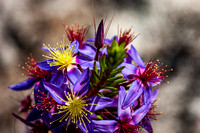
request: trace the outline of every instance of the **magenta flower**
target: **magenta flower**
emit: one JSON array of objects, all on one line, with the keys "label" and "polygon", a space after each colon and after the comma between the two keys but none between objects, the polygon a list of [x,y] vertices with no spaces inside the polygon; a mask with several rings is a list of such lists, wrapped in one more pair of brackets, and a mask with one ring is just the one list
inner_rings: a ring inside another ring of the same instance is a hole
[{"label": "magenta flower", "polygon": [[125,88],[121,86],[119,91],[118,102],[118,109],[117,111],[118,117],[113,116],[114,120],[93,120],[94,130],[94,132],[99,133],[113,133],[113,132],[117,133],[121,133],[132,132],[134,133],[141,129],[141,128],[138,124],[144,117],[150,108],[151,106],[150,100],[148,100],[148,102],[139,108],[133,111],[130,107],[128,107],[125,109],[122,108],[124,99],[125,99],[126,93],[126,92]]},{"label": "magenta flower", "polygon": [[[126,98],[125,98],[123,107],[124,109],[131,105],[135,100],[139,98],[139,97],[147,87],[158,85],[159,83],[164,82],[163,79],[163,78],[168,76],[162,75],[170,70],[165,70],[163,69],[167,66],[164,66],[154,59],[149,61],[145,67],[145,65],[135,48],[132,46],[131,45],[130,55],[131,57],[135,62],[138,66],[136,66],[132,64],[127,63],[123,63],[124,66],[126,66],[122,71],[123,74],[125,78],[129,80],[130,82],[133,81],[127,94]],[[132,102],[129,102],[130,101]]]}]

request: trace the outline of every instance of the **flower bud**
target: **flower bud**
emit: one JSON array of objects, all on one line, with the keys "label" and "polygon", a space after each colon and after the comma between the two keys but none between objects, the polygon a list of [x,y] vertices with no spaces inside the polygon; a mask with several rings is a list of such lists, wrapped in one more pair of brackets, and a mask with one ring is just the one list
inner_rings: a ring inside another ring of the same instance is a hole
[{"label": "flower bud", "polygon": [[103,19],[102,19],[98,27],[97,32],[95,39],[95,45],[97,49],[99,49],[103,47],[104,43],[104,23]]}]

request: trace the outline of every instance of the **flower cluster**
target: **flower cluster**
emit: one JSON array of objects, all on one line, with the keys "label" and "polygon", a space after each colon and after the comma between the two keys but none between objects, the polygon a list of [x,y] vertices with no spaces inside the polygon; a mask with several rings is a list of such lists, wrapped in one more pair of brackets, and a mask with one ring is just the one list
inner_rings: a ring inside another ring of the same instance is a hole
[{"label": "flower cluster", "polygon": [[155,59],[150,59],[149,63],[144,63],[133,45],[132,44],[128,51],[127,46],[137,37],[130,30],[126,30],[118,35],[109,39],[104,36],[104,22],[102,19],[93,38],[85,40],[86,35],[90,26],[82,26],[76,25],[66,26],[65,29],[70,44],[66,44],[65,37],[55,48],[49,45],[44,44],[42,49],[47,53],[43,56],[47,59],[37,63],[32,56],[28,60],[25,67],[21,67],[30,74],[26,74],[29,78],[24,81],[9,87],[11,90],[18,91],[32,89],[33,94],[26,97],[21,103],[20,114],[27,113],[26,118],[13,113],[14,116],[28,126],[30,131],[35,133],[40,132],[50,132],[54,133],[73,132],[96,133],[136,133],[142,130],[152,133],[153,131],[151,124],[151,120],[156,119],[159,114],[155,111],[156,107],[155,102],[159,90],[157,86],[164,81],[165,73],[170,70],[165,70],[165,66]]}]

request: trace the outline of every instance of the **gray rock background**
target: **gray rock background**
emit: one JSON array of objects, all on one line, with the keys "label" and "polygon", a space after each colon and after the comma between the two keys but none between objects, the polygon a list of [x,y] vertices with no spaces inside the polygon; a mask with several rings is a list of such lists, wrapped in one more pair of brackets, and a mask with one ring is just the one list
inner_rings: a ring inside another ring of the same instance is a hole
[{"label": "gray rock background", "polygon": [[[85,24],[93,24],[91,8],[92,2],[94,5],[97,23],[106,16],[107,11],[109,8],[109,18],[112,17],[113,12],[115,12],[114,18],[107,37],[117,34],[117,25],[123,29],[128,29],[132,27],[136,34],[140,33],[139,37],[131,43],[135,46],[145,62],[148,62],[150,58],[156,57],[165,64],[167,64],[169,69],[173,68],[174,72],[169,72],[167,80],[171,83],[161,85],[160,89],[158,105],[158,110],[165,114],[160,116],[158,121],[153,121],[153,126],[155,133],[200,133],[200,51],[200,1],[198,0],[119,0],[112,1],[106,0],[101,0],[97,1],[93,0],[61,0],[57,1],[53,0],[0,0],[0,89],[1,93],[0,100],[0,133],[20,133],[25,132],[26,128],[21,122],[15,119],[11,114],[13,112],[17,113],[19,108],[19,102],[26,94],[30,94],[31,90],[24,92],[15,92],[8,89],[8,86],[27,79],[20,74],[26,72],[17,66],[19,64],[23,65],[27,58],[31,52],[37,61],[43,60],[42,54],[45,54],[40,48],[43,43],[52,45],[61,41],[65,32],[62,24],[70,24],[74,23]],[[94,36],[93,25],[91,27],[87,38]]]}]

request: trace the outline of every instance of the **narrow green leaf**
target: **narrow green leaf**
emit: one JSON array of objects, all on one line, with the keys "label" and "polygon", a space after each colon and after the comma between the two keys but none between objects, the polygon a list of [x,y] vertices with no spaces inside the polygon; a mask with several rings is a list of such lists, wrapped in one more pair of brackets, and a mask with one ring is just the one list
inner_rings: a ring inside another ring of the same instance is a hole
[{"label": "narrow green leaf", "polygon": [[115,69],[110,73],[110,77],[114,77],[115,76],[121,72],[124,67],[125,69],[125,66],[121,66],[121,67]]},{"label": "narrow green leaf", "polygon": [[122,78],[122,76],[117,76],[115,77],[109,78],[108,77],[107,82],[113,82],[114,81]]},{"label": "narrow green leaf", "polygon": [[100,76],[94,71],[93,70],[94,77],[97,78],[96,81],[98,78],[98,82],[100,80]]},{"label": "narrow green leaf", "polygon": [[103,55],[100,59],[99,57],[100,69],[100,78],[102,76],[105,70],[106,66],[105,61],[106,63],[106,55],[104,53]]},{"label": "narrow green leaf", "polygon": [[126,81],[126,79],[117,79],[119,80],[115,80],[111,85],[112,86],[122,83]]},{"label": "narrow green leaf", "polygon": [[106,89],[113,90],[114,91],[118,89],[116,87],[108,86],[104,88]]},{"label": "narrow green leaf", "polygon": [[97,66],[96,63],[96,61],[94,61],[94,63],[91,77],[91,82],[95,84],[95,83],[99,82],[100,76],[99,78]]}]

